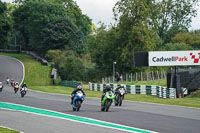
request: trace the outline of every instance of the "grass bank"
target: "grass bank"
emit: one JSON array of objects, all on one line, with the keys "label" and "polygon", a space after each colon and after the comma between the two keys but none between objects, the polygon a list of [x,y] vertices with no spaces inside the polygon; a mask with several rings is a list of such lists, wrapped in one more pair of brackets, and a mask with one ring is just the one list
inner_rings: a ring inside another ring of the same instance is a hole
[{"label": "grass bank", "polygon": [[39,62],[34,60],[31,56],[23,54],[9,53],[0,53],[0,55],[3,55],[13,57],[18,59],[23,62],[23,63],[25,67],[25,76],[24,83],[25,81],[28,86],[47,86],[51,85],[51,81],[50,77],[51,67],[49,66],[44,66]]},{"label": "grass bank", "polygon": [[20,132],[13,130],[1,127],[0,128],[0,133],[20,133]]}]

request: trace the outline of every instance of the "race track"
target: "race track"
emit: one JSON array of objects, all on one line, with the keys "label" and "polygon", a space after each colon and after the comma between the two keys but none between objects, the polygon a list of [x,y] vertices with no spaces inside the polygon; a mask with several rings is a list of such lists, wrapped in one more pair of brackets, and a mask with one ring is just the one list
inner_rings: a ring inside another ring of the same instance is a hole
[{"label": "race track", "polygon": [[[100,112],[100,100],[95,98],[86,98],[80,111],[81,112],[73,112],[70,103],[70,97],[66,95],[61,95],[42,93],[37,92],[33,91],[29,91],[25,97],[21,98],[19,93],[14,95],[13,89],[9,85],[5,85],[4,91],[0,93],[0,102],[6,102],[19,104],[44,109],[46,109],[73,115],[86,117],[104,121],[142,129],[164,133],[199,133],[200,129],[199,122],[200,124],[200,109],[196,108],[190,108],[174,106],[167,106],[163,105],[142,103],[138,102],[124,101],[123,106],[121,107],[116,107],[112,106],[109,112]],[[66,130],[73,132],[77,132],[76,126],[80,127],[80,131],[85,132],[93,133],[112,132],[123,132],[118,130],[95,126],[54,118],[32,114],[29,114],[17,111],[8,111],[0,108],[0,125],[6,126],[20,130],[24,132],[32,132],[33,129],[37,129],[37,133],[50,132],[62,132]],[[0,80],[4,80],[10,74],[15,80],[15,78],[20,81],[22,78],[22,66],[20,67],[21,64],[15,60],[4,56],[0,56]],[[1,63],[3,59],[5,63]],[[17,63],[20,66],[16,67]],[[9,66],[9,71],[6,70]],[[31,123],[34,122],[34,123],[31,127]],[[20,121],[17,124],[16,121]]]}]

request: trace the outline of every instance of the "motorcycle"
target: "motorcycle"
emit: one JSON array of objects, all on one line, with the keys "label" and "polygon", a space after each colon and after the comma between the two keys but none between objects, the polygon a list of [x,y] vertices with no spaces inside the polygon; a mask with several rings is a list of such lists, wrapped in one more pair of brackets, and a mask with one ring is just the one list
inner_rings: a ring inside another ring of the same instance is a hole
[{"label": "motorcycle", "polygon": [[73,99],[73,104],[72,105],[73,111],[79,111],[82,103],[84,100],[84,96],[82,92],[80,91],[78,91],[75,95]]},{"label": "motorcycle", "polygon": [[23,87],[20,89],[21,95],[21,97],[24,97],[26,94],[28,90],[27,87]]},{"label": "motorcycle", "polygon": [[106,111],[106,113],[109,109],[112,103],[115,96],[114,95],[112,91],[108,91],[108,93],[107,91],[102,101],[101,106],[101,111]]},{"label": "motorcycle", "polygon": [[11,86],[14,87],[15,85],[15,81],[11,81]]},{"label": "motorcycle", "polygon": [[0,93],[3,89],[3,84],[4,83],[0,82]]},{"label": "motorcycle", "polygon": [[124,100],[124,94],[125,96],[126,92],[124,88],[119,88],[117,92],[116,91],[115,100],[115,106],[119,106],[117,105],[121,106],[122,104],[123,98]]},{"label": "motorcycle", "polygon": [[16,94],[19,89],[19,85],[15,85],[14,87],[14,91]]},{"label": "motorcycle", "polygon": [[9,84],[10,82],[9,78],[8,80],[7,78],[6,83]]}]

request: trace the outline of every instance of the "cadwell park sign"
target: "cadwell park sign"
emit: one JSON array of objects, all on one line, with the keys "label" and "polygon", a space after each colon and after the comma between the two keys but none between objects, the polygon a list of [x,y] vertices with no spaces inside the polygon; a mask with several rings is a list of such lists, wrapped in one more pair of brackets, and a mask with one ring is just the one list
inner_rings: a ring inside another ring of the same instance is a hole
[{"label": "cadwell park sign", "polygon": [[160,51],[140,52],[136,52],[135,51],[133,60],[134,62],[134,66],[138,67],[145,66],[149,67],[152,66],[175,66],[174,69],[169,69],[167,72],[167,88],[176,88],[176,96],[181,98],[184,94],[186,91],[184,90],[188,90],[188,93],[192,93],[191,92],[196,90],[196,89],[200,88],[200,68],[181,69],[180,67],[177,71],[176,65],[177,66],[195,66],[200,65],[200,50],[193,50],[189,51]]},{"label": "cadwell park sign", "polygon": [[148,66],[181,66],[196,65],[200,65],[200,51],[156,51],[154,52],[148,52]]},{"label": "cadwell park sign", "polygon": [[140,67],[141,66],[189,66],[200,65],[200,50],[192,50],[190,51],[159,51],[141,52],[136,52],[135,51],[133,60],[134,62],[134,66]]}]

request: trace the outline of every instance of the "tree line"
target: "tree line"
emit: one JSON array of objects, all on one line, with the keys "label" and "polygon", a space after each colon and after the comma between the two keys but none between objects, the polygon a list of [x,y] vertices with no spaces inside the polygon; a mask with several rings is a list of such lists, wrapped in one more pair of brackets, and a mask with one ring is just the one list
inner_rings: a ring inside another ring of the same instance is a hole
[{"label": "tree line", "polygon": [[152,69],[158,70],[161,69],[167,69],[162,67],[142,68],[133,67],[133,56],[134,52],[142,51],[183,50],[192,50],[200,48],[200,30],[190,31],[192,17],[197,16],[196,12],[198,0],[142,0],[118,0],[113,9],[115,24],[106,25],[100,22],[98,26],[92,25],[92,20],[86,15],[84,15],[75,1],[71,0],[15,0],[13,4],[11,4],[0,2],[0,48],[12,48],[14,41],[24,50],[33,51],[46,58],[50,61],[54,62],[60,76],[62,80],[99,81],[102,77],[112,75],[113,62],[117,62],[116,67],[116,71],[123,73],[131,73],[145,71]]}]

